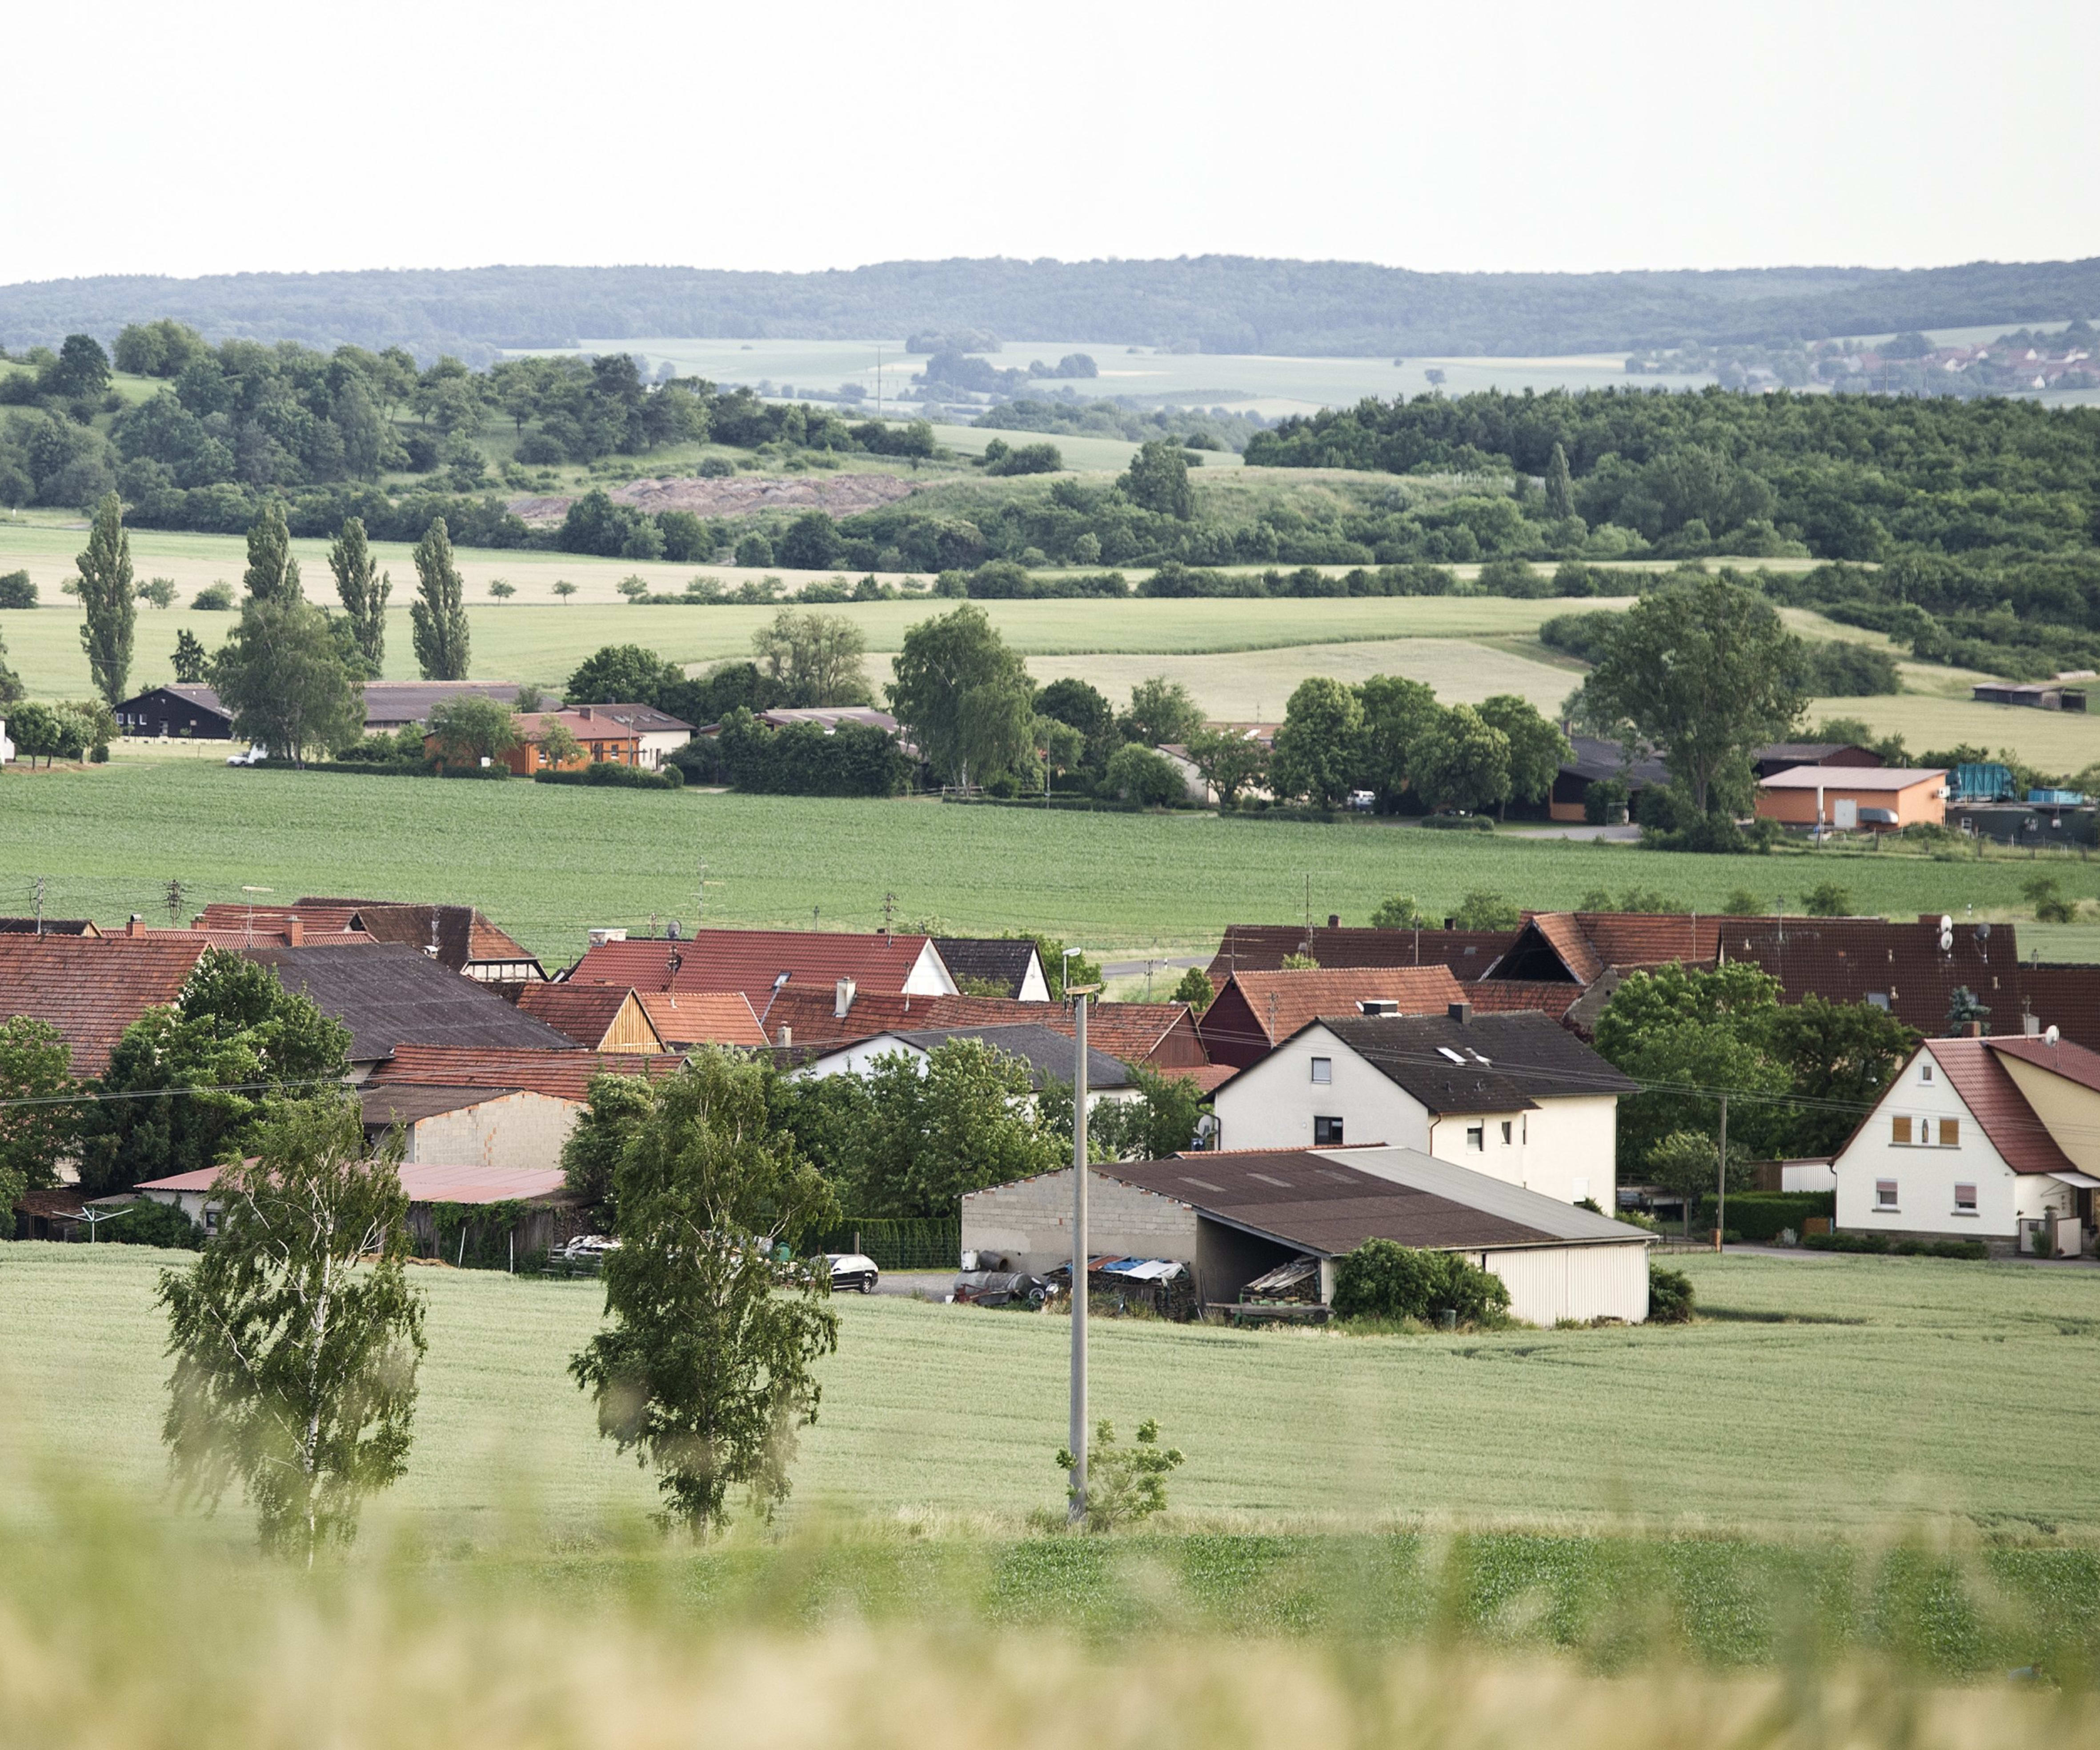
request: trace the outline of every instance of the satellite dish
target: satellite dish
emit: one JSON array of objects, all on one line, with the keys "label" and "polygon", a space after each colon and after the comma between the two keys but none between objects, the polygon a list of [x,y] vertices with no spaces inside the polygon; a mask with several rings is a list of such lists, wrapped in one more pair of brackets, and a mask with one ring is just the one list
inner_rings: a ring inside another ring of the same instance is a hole
[{"label": "satellite dish", "polygon": [[2060,1029],[2054,1025],[2046,1029],[2044,1035],[2045,1043],[2054,1048],[2060,1041]]},{"label": "satellite dish", "polygon": [[1943,915],[1939,920],[1939,928],[1943,935],[1951,932],[1953,926],[1953,921],[1950,915]]},{"label": "satellite dish", "polygon": [[1990,938],[1992,932],[1992,925],[1987,921],[1975,926],[1975,933],[1978,940],[1987,942]]}]

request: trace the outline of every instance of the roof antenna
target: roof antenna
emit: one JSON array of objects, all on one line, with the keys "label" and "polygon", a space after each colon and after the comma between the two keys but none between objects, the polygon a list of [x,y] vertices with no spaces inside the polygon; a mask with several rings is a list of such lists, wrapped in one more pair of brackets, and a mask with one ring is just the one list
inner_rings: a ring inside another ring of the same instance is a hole
[{"label": "roof antenna", "polygon": [[426,952],[430,958],[435,959],[439,957],[439,908],[434,905],[430,909],[430,942]]},{"label": "roof antenna", "polygon": [[270,887],[244,885],[241,890],[248,897],[245,946],[253,946],[253,932],[254,896],[259,893],[268,894],[274,891]]},{"label": "roof antenna", "polygon": [[761,1031],[778,996],[790,981],[791,971],[784,970],[778,975],[773,985],[766,1008],[759,1017],[759,1022]]}]

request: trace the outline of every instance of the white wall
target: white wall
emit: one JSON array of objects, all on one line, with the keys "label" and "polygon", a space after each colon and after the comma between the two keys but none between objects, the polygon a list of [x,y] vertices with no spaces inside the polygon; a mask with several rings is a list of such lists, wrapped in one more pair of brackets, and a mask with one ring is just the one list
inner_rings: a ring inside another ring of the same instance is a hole
[{"label": "white wall", "polygon": [[958,988],[939,956],[930,939],[922,945],[922,949],[902,986],[903,994],[910,995],[959,994]]},{"label": "white wall", "polygon": [[[1072,1170],[1068,1169],[967,1194],[961,1200],[961,1249],[1003,1254],[1015,1269],[1039,1274],[1071,1260]],[[1191,1206],[1094,1172],[1088,1186],[1089,1253],[1169,1259],[1193,1266],[1197,1257],[1197,1214]]]},{"label": "white wall", "polygon": [[1550,1326],[1560,1319],[1617,1318],[1630,1323],[1645,1322],[1648,1316],[1648,1263],[1647,1243],[1637,1242],[1490,1251],[1473,1254],[1475,1260],[1504,1282],[1511,1292],[1511,1316],[1528,1324]]},{"label": "white wall", "polygon": [[580,1104],[527,1091],[499,1095],[472,1106],[426,1117],[406,1128],[404,1161],[442,1165],[459,1164],[501,1167],[558,1169],[562,1149],[583,1110]]},{"label": "white wall", "polygon": [[[1897,1078],[1853,1141],[1837,1158],[1837,1224],[1840,1229],[1860,1232],[1928,1232],[1961,1238],[2015,1239],[2019,1219],[2075,1211],[2072,1189],[2045,1174],[2015,1174],[2005,1163],[1927,1051],[1921,1048]],[[1930,1146],[1895,1143],[1893,1119],[1899,1115],[1928,1122],[1935,1140]],[[1977,1187],[1977,1210],[1973,1215],[1954,1211],[1955,1184],[1972,1184]],[[1877,1181],[1895,1179],[1899,1195],[1895,1210],[1876,1208]],[[1961,1126],[1957,1145],[1944,1148],[1936,1142],[1941,1117],[1955,1117]]]},{"label": "white wall", "polygon": [[[1606,1095],[1547,1099],[1530,1109],[1432,1118],[1418,1101],[1321,1025],[1303,1032],[1220,1088],[1215,1102],[1223,1149],[1314,1147],[1313,1118],[1317,1114],[1342,1117],[1344,1144],[1383,1144],[1410,1148],[1568,1203],[1590,1197],[1608,1210],[1615,1191],[1616,1097]],[[1314,1058],[1330,1060],[1332,1081],[1322,1086],[1311,1080]],[[1482,1148],[1470,1147],[1467,1131],[1476,1124],[1482,1128]]]},{"label": "white wall", "polygon": [[[1214,1104],[1220,1130],[1218,1147],[1225,1149],[1309,1148],[1315,1145],[1313,1119],[1316,1115],[1342,1117],[1344,1144],[1383,1144],[1430,1152],[1428,1116],[1419,1103],[1321,1025],[1305,1029],[1260,1062],[1242,1070],[1219,1089]],[[1332,1082],[1324,1085],[1312,1082],[1312,1060],[1324,1056],[1331,1063]]]}]

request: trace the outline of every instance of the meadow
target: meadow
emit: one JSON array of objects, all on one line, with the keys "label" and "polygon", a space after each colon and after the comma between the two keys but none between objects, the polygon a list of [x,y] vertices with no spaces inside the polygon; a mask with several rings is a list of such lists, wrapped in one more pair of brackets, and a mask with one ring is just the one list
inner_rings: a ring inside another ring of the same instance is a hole
[{"label": "meadow", "polygon": [[[180,879],[188,909],[260,885],[285,898],[312,893],[474,902],[550,963],[567,963],[583,951],[585,927],[694,920],[699,865],[706,864],[706,923],[876,928],[893,894],[897,919],[962,932],[1039,929],[1092,949],[1210,950],[1227,923],[1335,915],[1359,923],[1388,895],[1409,893],[1438,915],[1478,888],[1537,909],[1569,908],[1596,888],[1651,887],[1708,912],[1746,888],[1771,909],[1828,879],[1846,886],[1857,910],[1901,919],[1926,913],[2024,917],[2027,861],[1800,850],[1762,857],[1654,853],[1626,846],[1504,833],[1451,835],[1361,817],[1325,825],[1192,813],[1138,814],[1001,806],[765,797],[701,791],[673,793],[240,769],[199,760],[137,760],[0,776],[0,884],[8,912],[24,910],[31,879],[47,877],[46,911],[119,924],[134,912],[159,918],[165,882]],[[2072,897],[2095,897],[2092,866],[2069,859],[2052,865]]]},{"label": "meadow", "polygon": [[[2100,1413],[2071,1386],[2100,1330],[2100,1272],[1823,1254],[1786,1259],[1683,1254],[1704,1316],[1692,1325],[1381,1337],[1097,1320],[1092,1338],[1094,1411],[1125,1429],[1149,1415],[1189,1457],[1171,1490],[1178,1526],[1248,1532],[1444,1524],[1573,1534],[1636,1526],[1683,1532],[1900,1537],[1929,1524],[1952,1535],[2090,1541],[2100,1535],[2100,1480],[2085,1461],[2100,1431]],[[1032,1512],[1058,1510],[1069,1328],[1061,1319],[878,1297],[842,1297],[840,1350],[823,1364],[820,1420],[802,1436],[789,1524],[922,1522],[1019,1532]],[[429,1340],[413,1458],[387,1506],[431,1537],[493,1544],[520,1502],[551,1532],[587,1535],[651,1507],[654,1479],[597,1436],[593,1409],[563,1370],[602,1317],[598,1285],[425,1267]],[[152,1299],[157,1269],[184,1258],[133,1247],[20,1244],[0,1247],[0,1464],[55,1463],[143,1497],[160,1482],[164,1319]]]}]

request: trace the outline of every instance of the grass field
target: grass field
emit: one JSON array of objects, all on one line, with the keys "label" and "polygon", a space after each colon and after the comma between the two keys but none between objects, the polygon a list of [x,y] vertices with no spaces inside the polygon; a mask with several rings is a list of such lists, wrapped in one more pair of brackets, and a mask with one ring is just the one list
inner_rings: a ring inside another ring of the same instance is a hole
[{"label": "grass field", "polygon": [[[1648,885],[1710,912],[1741,888],[1773,904],[1827,878],[1846,886],[1858,910],[1904,919],[1927,911],[2023,918],[2027,862],[1802,851],[1761,857],[1653,854],[1630,847],[1502,835],[1445,834],[1363,818],[1325,826],[1210,815],[1048,812],[1021,807],[796,799],[228,769],[188,759],[0,776],[0,910],[23,910],[31,877],[48,876],[46,912],[120,923],[133,912],[158,915],[165,881],[181,878],[192,904],[239,898],[241,888],[475,902],[551,963],[580,954],[587,925],[648,926],[651,917],[693,919],[696,864],[707,862],[708,923],[734,923],[879,927],[885,893],[895,894],[900,920],[933,919],[958,932],[1039,928],[1094,949],[1214,948],[1225,923],[1334,914],[1360,923],[1386,896],[1412,893],[1432,915],[1452,910],[1467,890],[1487,888],[1536,909],[1572,906],[1593,888]],[[2069,859],[2053,865],[2071,897],[2096,897],[2100,868]]]},{"label": "grass field", "polygon": [[[1100,1321],[1093,1339],[1095,1412],[1126,1426],[1154,1415],[1189,1459],[1172,1484],[1176,1510],[1193,1521],[1248,1528],[1440,1520],[1575,1529],[1624,1523],[1885,1533],[1930,1523],[2027,1535],[2100,1535],[2100,1479],[2086,1460],[2100,1434],[2100,1413],[2079,1386],[2100,1328],[2100,1270],[1821,1256],[1794,1259],[1686,1258],[1708,1317],[1692,1326],[1382,1338]],[[1058,1502],[1068,1327],[1055,1318],[847,1297],[818,1424],[803,1437],[793,1514],[1008,1525]],[[439,1536],[495,1540],[505,1514],[528,1499],[549,1529],[585,1530],[649,1505],[652,1480],[597,1438],[592,1410],[562,1370],[601,1317],[598,1286],[430,1268],[415,1274],[429,1296],[429,1346],[412,1468],[390,1503]],[[150,1492],[160,1479],[163,1320],[151,1298],[162,1253],[23,1244],[0,1248],[0,1456],[51,1459],[127,1491]]]}]

